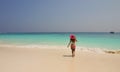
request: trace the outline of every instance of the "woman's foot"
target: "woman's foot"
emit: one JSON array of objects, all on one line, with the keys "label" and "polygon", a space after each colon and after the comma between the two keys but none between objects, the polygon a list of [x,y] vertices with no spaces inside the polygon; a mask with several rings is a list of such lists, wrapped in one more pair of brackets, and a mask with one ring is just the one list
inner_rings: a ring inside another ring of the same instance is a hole
[{"label": "woman's foot", "polygon": [[73,57],[76,55],[72,54],[72,58]]}]

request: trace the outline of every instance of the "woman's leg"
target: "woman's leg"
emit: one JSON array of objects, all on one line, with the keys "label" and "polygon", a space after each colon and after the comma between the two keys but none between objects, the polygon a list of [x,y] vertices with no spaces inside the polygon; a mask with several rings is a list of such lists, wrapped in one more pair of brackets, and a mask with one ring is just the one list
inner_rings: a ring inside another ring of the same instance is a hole
[{"label": "woman's leg", "polygon": [[75,55],[75,49],[72,49],[72,57],[76,56]]},{"label": "woman's leg", "polygon": [[72,56],[73,58],[75,55],[75,44],[71,44]]}]

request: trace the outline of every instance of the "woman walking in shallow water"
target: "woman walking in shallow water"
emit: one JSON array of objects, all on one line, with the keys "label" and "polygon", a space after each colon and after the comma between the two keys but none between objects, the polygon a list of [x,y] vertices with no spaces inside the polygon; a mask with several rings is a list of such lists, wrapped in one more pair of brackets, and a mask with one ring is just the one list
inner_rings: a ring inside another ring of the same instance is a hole
[{"label": "woman walking in shallow water", "polygon": [[70,41],[67,47],[69,47],[71,44],[72,56],[73,58],[75,56],[75,52],[76,44],[75,44],[77,40],[75,36],[76,35],[71,34],[73,35],[70,35]]}]

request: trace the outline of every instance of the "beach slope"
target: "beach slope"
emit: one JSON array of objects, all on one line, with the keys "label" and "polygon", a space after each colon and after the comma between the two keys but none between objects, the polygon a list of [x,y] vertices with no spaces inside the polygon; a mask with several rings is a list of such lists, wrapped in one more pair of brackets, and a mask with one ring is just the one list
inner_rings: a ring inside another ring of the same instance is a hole
[{"label": "beach slope", "polygon": [[120,55],[118,54],[103,54],[91,53],[79,51],[76,51],[76,55],[73,59],[73,57],[71,57],[71,53],[70,49],[50,49],[32,48],[0,48],[0,72],[120,72]]}]

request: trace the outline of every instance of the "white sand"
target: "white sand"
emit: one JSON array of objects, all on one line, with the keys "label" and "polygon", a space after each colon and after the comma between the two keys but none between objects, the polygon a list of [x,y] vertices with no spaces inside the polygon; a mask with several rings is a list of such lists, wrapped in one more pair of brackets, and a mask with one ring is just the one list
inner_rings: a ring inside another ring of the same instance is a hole
[{"label": "white sand", "polygon": [[75,58],[71,57],[71,53],[70,49],[49,49],[31,48],[0,48],[0,72],[120,72],[120,54],[102,54],[90,53],[78,51],[76,51],[76,56],[74,57]]}]

